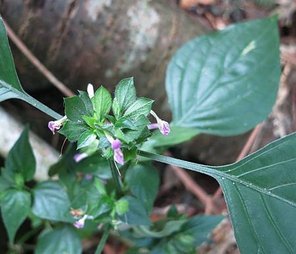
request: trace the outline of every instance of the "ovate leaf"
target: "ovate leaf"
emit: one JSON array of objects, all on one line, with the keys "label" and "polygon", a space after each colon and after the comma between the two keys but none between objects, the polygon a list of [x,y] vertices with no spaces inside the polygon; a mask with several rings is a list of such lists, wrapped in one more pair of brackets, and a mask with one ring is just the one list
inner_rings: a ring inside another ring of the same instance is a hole
[{"label": "ovate leaf", "polygon": [[29,192],[16,190],[11,189],[6,191],[1,202],[1,212],[3,219],[4,224],[6,229],[8,233],[9,240],[12,244],[13,243],[16,232],[25,219],[29,213],[31,205],[31,197]]},{"label": "ovate leaf", "polygon": [[22,176],[25,181],[30,180],[33,178],[35,171],[36,162],[33,153],[32,148],[29,142],[28,132],[28,128],[24,129],[24,130],[19,138],[10,151],[5,162],[5,173],[12,176],[12,175],[19,174]]},{"label": "ovate leaf", "polygon": [[295,147],[296,141],[296,134],[294,133],[272,143],[255,153],[238,162],[231,165],[219,167],[213,167],[205,166],[159,155],[155,155],[145,152],[141,152],[141,154],[152,159],[207,174],[215,178],[220,184],[223,190],[233,225],[236,238],[241,254],[255,253],[272,253],[276,250],[277,253],[294,253],[296,248],[296,239],[294,233],[296,225],[295,221],[296,207],[296,198],[295,194],[296,190],[296,151]]},{"label": "ovate leaf", "polygon": [[82,253],[82,248],[79,236],[78,235],[73,228],[72,228],[68,226],[64,226],[51,230],[47,231],[41,234],[38,240],[35,252],[37,254],[50,254],[57,253],[78,254]]},{"label": "ovate leaf", "polygon": [[280,76],[279,45],[279,39],[276,17],[263,19],[230,26],[224,30],[194,39],[179,49],[169,64],[166,76],[166,89],[169,101],[173,114],[173,124],[177,126],[195,128],[201,133],[207,133],[219,135],[232,135],[242,133],[250,129],[265,118],[271,110],[275,100]]},{"label": "ovate leaf", "polygon": [[135,166],[128,169],[125,179],[132,194],[142,201],[145,207],[149,211],[151,211],[155,199],[158,191],[159,183],[159,176],[157,170],[149,163],[145,163],[141,164],[138,164]]},{"label": "ovate leaf", "polygon": [[33,192],[34,197],[34,201],[32,210],[35,215],[41,218],[56,221],[60,221],[71,222],[70,209],[70,202],[67,194],[62,186],[57,182],[49,181],[47,182],[43,182],[36,185]]},{"label": "ovate leaf", "polygon": [[115,92],[115,97],[121,110],[121,111],[125,111],[130,105],[136,101],[136,91],[134,85],[134,81],[132,77],[121,80],[119,83],[116,87]]},{"label": "ovate leaf", "polygon": [[101,121],[103,120],[106,114],[108,114],[111,108],[112,104],[112,100],[111,95],[107,89],[102,86],[95,92],[95,93],[93,100],[94,107],[98,120]]},{"label": "ovate leaf", "polygon": [[151,110],[151,105],[152,107],[153,100],[147,98],[141,97],[142,98],[138,98],[135,102],[131,104],[127,110],[125,112],[123,116],[126,117],[128,117],[136,119],[142,115],[147,116]]}]

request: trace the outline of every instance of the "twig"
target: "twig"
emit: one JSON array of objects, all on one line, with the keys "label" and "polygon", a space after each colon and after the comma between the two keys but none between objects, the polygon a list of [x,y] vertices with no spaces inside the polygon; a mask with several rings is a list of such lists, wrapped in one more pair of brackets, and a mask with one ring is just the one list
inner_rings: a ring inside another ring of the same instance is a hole
[{"label": "twig", "polygon": [[101,239],[99,243],[95,252],[95,254],[101,254],[103,250],[107,240],[109,236],[110,231],[110,227],[108,226],[107,226],[104,231]]},{"label": "twig", "polygon": [[48,80],[50,82],[59,90],[65,95],[68,96],[73,96],[74,94],[69,88],[60,81],[42,64],[33,54],[21,40],[14,32],[7,23],[3,19],[3,22],[6,28],[7,32],[8,35],[11,40],[17,47],[27,58]]}]

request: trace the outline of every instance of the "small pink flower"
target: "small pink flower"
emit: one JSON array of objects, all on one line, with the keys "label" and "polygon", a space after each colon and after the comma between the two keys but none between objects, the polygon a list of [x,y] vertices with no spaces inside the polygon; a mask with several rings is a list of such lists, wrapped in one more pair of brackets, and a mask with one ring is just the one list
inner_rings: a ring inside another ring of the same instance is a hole
[{"label": "small pink flower", "polygon": [[123,153],[121,149],[121,145],[122,145],[120,140],[119,139],[115,139],[111,136],[109,134],[105,133],[106,135],[106,137],[111,144],[111,149],[112,147],[114,155],[113,157],[116,162],[121,165],[124,165],[124,157]]},{"label": "small pink flower", "polygon": [[75,162],[77,162],[77,163],[87,157],[89,155],[86,153],[79,153],[75,154],[73,158],[74,158]]},{"label": "small pink flower", "polygon": [[158,123],[153,123],[149,125],[148,124],[148,129],[151,130],[156,129],[158,128],[163,135],[167,136],[170,132],[170,128],[169,123],[159,118],[155,112],[151,110],[150,112],[152,116],[153,115],[156,118],[157,122]]},{"label": "small pink flower", "polygon": [[67,119],[67,118],[65,115],[64,117],[60,119],[55,121],[51,121],[48,123],[48,127],[52,132],[54,135],[56,131],[60,129],[63,124]]},{"label": "small pink flower", "polygon": [[78,228],[79,229],[83,228],[85,224],[85,221],[88,217],[88,215],[84,215],[83,217],[73,223],[74,227]]}]

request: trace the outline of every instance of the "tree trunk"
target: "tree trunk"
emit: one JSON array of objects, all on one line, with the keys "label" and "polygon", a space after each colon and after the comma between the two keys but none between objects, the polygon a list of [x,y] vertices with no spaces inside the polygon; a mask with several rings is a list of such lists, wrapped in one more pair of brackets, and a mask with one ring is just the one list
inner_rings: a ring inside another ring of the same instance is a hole
[{"label": "tree trunk", "polygon": [[[188,40],[202,33],[203,29],[184,12],[178,9],[176,5],[166,0],[123,0],[119,1],[105,0],[6,0],[0,0],[0,10],[3,17],[12,27],[17,34],[41,61],[60,79],[72,89],[85,89],[88,82],[97,85],[106,85],[111,91],[121,78],[134,76],[140,94],[162,102],[165,97],[164,84],[165,71],[167,63],[178,47]],[[20,52],[14,50],[14,55],[19,75],[25,88],[31,90],[41,89],[49,86],[48,82],[43,78]]]}]

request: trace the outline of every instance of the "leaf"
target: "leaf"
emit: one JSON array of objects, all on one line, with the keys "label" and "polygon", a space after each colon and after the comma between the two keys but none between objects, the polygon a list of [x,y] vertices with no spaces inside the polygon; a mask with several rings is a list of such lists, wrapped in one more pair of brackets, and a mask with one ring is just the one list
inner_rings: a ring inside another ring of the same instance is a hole
[{"label": "leaf", "polygon": [[[0,61],[0,101],[6,100],[12,98],[19,98],[19,92],[24,93],[24,91],[22,88],[17,75],[15,68],[13,59],[9,45],[5,28],[3,22],[2,18],[0,17],[0,56],[1,54]],[[14,92],[17,91],[17,93]]]},{"label": "leaf", "polygon": [[35,254],[50,254],[57,253],[78,254],[82,253],[82,248],[79,236],[78,235],[73,228],[70,227],[65,225],[66,226],[61,227],[51,230],[47,231],[40,235],[39,239],[38,240],[35,252]]},{"label": "leaf", "polygon": [[142,163],[128,169],[127,174],[126,172],[125,180],[132,194],[140,200],[141,200],[145,207],[147,211],[151,211],[155,199],[158,191],[159,183],[159,178],[158,171],[149,163]]},{"label": "leaf", "polygon": [[112,110],[115,117],[117,120],[121,115],[121,109],[116,97],[113,99],[112,108]]},{"label": "leaf", "polygon": [[30,193],[26,192],[27,191],[22,191],[11,189],[6,191],[5,192],[1,204],[1,211],[4,224],[6,229],[8,233],[10,243],[13,243],[16,232],[27,216],[29,214],[31,205],[31,198]]},{"label": "leaf", "polygon": [[233,225],[237,242],[241,253],[274,253],[274,249],[279,253],[294,253],[296,246],[296,238],[294,237],[296,206],[296,172],[295,168],[296,156],[295,143],[296,145],[296,133],[290,135],[271,143],[257,152],[234,164],[220,167],[213,167],[205,166],[159,155],[155,155],[145,152],[140,152],[144,156],[158,161],[171,164],[209,175],[215,178],[220,184],[223,190]]},{"label": "leaf", "polygon": [[132,103],[129,107],[125,112],[123,116],[127,118],[132,118],[136,119],[142,115],[147,116],[151,110],[151,105],[152,107],[153,100],[147,98],[141,97],[142,98],[138,98],[133,104]]},{"label": "leaf", "polygon": [[119,107],[122,111],[123,112],[133,104],[136,100],[136,90],[135,90],[133,77],[132,77],[121,80],[119,83],[116,87],[115,92],[115,97],[118,103]]},{"label": "leaf", "polygon": [[88,115],[89,112],[88,111],[85,106],[85,105],[82,100],[82,99],[77,96],[73,96],[64,99],[65,109],[65,113],[68,119],[76,123],[80,123],[83,121],[82,116],[84,115]]},{"label": "leaf", "polygon": [[279,45],[279,39],[276,17],[263,19],[230,26],[224,30],[191,40],[178,50],[169,64],[166,75],[166,89],[169,101],[173,114],[173,124],[182,127],[196,128],[200,133],[207,133],[226,136],[242,133],[250,129],[265,118],[271,110],[275,100],[280,76]]},{"label": "leaf", "polygon": [[195,246],[199,246],[200,245],[207,240],[210,234],[214,229],[222,220],[225,216],[212,216],[198,215],[200,216],[195,216],[189,219],[182,227],[182,233],[185,234],[193,236]]},{"label": "leaf", "polygon": [[112,99],[110,94],[108,90],[102,86],[95,92],[95,94],[92,101],[93,101],[95,111],[99,121],[102,121],[109,112],[111,108],[112,104]]},{"label": "leaf", "polygon": [[150,147],[150,146],[158,148],[159,147],[163,147],[176,145],[189,140],[198,135],[199,131],[196,129],[177,126],[171,126],[171,130],[169,134],[170,135],[165,136],[161,134],[158,130],[154,131],[152,137],[147,141],[147,145],[145,142],[145,147]]},{"label": "leaf", "polygon": [[62,129],[59,130],[59,133],[65,136],[70,142],[74,142],[78,140],[81,134],[82,133],[89,130],[89,129],[85,124],[81,123],[77,123],[70,121],[66,121],[63,125]]},{"label": "leaf", "polygon": [[89,130],[84,132],[80,135],[80,136],[78,140],[77,146],[77,150],[88,146],[96,140],[96,135],[92,133],[93,132]]},{"label": "leaf", "polygon": [[128,206],[129,210],[124,215],[120,216],[122,222],[126,223],[130,225],[144,225],[149,226],[151,223],[146,210],[144,207],[143,203],[138,199],[131,196],[127,196],[123,198],[122,199],[122,200],[126,200],[128,202]]},{"label": "leaf", "polygon": [[34,197],[33,207],[32,210],[35,215],[41,218],[56,221],[72,222],[72,219],[69,214],[70,210],[70,202],[66,192],[62,186],[58,182],[50,181],[42,182],[37,184],[33,191]]},{"label": "leaf", "polygon": [[62,116],[52,110],[29,95],[22,88],[17,75],[11,52],[9,45],[5,28],[1,16],[0,17],[0,76],[0,102],[9,99],[15,98],[23,100],[47,114],[53,118],[58,119],[62,117]]},{"label": "leaf", "polygon": [[6,174],[12,176],[16,174],[21,174],[23,177],[25,181],[32,180],[35,172],[36,163],[35,158],[33,154],[32,148],[29,142],[28,132],[28,128],[25,128],[21,135],[12,148],[9,152],[9,153],[5,162],[5,168]]}]

